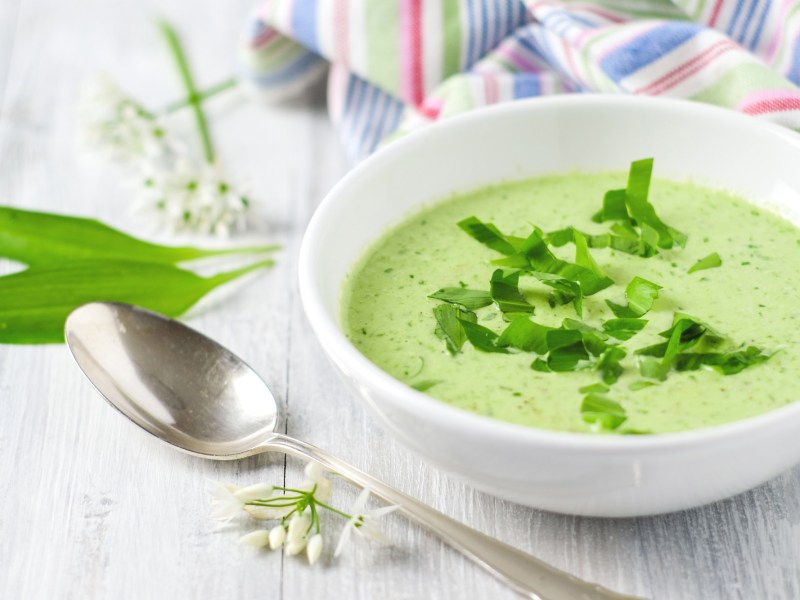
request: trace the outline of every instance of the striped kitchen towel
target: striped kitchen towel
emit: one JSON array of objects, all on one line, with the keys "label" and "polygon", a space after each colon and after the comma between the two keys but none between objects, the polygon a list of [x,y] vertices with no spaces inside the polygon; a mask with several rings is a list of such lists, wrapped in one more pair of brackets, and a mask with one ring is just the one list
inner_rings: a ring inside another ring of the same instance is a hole
[{"label": "striped kitchen towel", "polygon": [[385,139],[460,112],[495,103],[548,94],[578,92],[625,93],[686,98],[731,108],[800,130],[800,0],[484,0],[264,0],[251,18],[242,52],[243,75],[267,95],[285,99],[299,93],[327,74],[329,111],[354,162],[369,154]]}]

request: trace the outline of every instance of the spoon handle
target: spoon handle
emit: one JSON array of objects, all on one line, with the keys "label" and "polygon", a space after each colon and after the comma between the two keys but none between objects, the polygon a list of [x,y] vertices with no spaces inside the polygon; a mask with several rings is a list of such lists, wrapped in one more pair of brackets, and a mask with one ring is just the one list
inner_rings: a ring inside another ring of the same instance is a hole
[{"label": "spoon handle", "polygon": [[619,594],[561,571],[534,557],[458,522],[400,491],[395,489],[325,451],[307,443],[276,433],[268,442],[258,449],[263,451],[274,450],[315,461],[325,468],[342,476],[360,486],[369,488],[373,494],[392,504],[399,505],[402,512],[409,518],[438,536],[443,541],[482,567],[518,592],[538,600],[631,600],[635,597]]}]

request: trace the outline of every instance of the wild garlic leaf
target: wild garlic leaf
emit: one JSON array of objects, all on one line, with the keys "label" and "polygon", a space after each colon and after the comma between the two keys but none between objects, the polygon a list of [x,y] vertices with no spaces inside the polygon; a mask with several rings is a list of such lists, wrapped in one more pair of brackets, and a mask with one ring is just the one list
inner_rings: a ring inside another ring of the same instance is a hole
[{"label": "wild garlic leaf", "polygon": [[534,352],[538,354],[543,355],[549,351],[549,347],[547,343],[547,333],[556,329],[539,324],[532,321],[526,316],[519,316],[512,321],[501,334],[497,343],[501,346],[509,346],[525,352]]},{"label": "wild garlic leaf", "polygon": [[426,379],[428,380],[423,380],[409,384],[409,386],[418,391],[424,392],[441,382],[443,380],[430,379]]},{"label": "wild garlic leaf", "polygon": [[485,223],[473,216],[471,216],[459,222],[458,226],[469,235],[482,244],[502,254],[509,256],[516,253],[516,249],[502,233],[492,223]]},{"label": "wild garlic leaf", "polygon": [[278,247],[273,245],[227,249],[202,249],[190,247],[175,247],[158,245],[140,240],[93,219],[24,210],[0,205],[0,256],[17,261],[32,267],[41,267],[64,264],[70,262],[103,259],[137,261],[170,265],[194,259],[224,255],[265,253],[275,251]]},{"label": "wild garlic leaf", "polygon": [[598,393],[589,393],[583,399],[580,409],[582,417],[584,421],[593,425],[598,429],[608,431],[612,431],[616,429],[627,420],[627,416],[623,407],[617,402],[605,396]]},{"label": "wild garlic leaf", "polygon": [[430,298],[461,306],[468,310],[475,310],[489,305],[493,302],[491,294],[485,291],[474,290],[458,287],[450,287],[448,288],[443,288],[428,296]]},{"label": "wild garlic leaf", "polygon": [[603,208],[591,218],[596,222],[617,221],[628,229],[638,225],[640,232],[637,236],[643,241],[642,256],[652,256],[650,248],[670,249],[676,244],[684,248],[687,239],[686,235],[664,223],[657,214],[654,207],[648,200],[653,164],[653,158],[631,162],[626,190],[612,190],[606,193],[603,202]]},{"label": "wild garlic leaf", "polygon": [[636,318],[617,318],[605,321],[602,325],[604,332],[610,336],[622,341],[626,341],[634,336],[645,327],[648,322],[647,320]]},{"label": "wild garlic leaf", "polygon": [[440,304],[433,309],[433,313],[437,322],[436,335],[445,341],[447,349],[450,353],[454,355],[460,352],[467,339],[466,333],[462,324],[463,321],[477,321],[475,313],[468,311],[464,311],[451,304]]},{"label": "wild garlic leaf", "polygon": [[702,367],[708,367],[724,375],[731,375],[736,374],[747,368],[767,361],[772,355],[755,346],[748,346],[748,348],[726,353],[680,353],[675,357],[674,368],[678,371],[687,371],[696,370]]},{"label": "wild garlic leaf", "polygon": [[497,304],[499,309],[504,315],[515,314],[530,314],[534,313],[534,308],[525,298],[519,290],[519,283],[520,271],[513,271],[506,273],[501,269],[498,269],[493,272],[490,282],[490,291],[491,297]]},{"label": "wild garlic leaf", "polygon": [[253,271],[273,264],[271,260],[261,261],[243,268],[206,277],[169,265],[118,260],[75,261],[57,266],[39,266],[0,277],[0,343],[31,344],[64,342],[63,329],[66,318],[72,310],[83,304],[94,301],[120,302],[137,305],[173,317],[181,315],[212,289]]},{"label": "wild garlic leaf", "polygon": [[579,393],[583,394],[594,393],[603,394],[608,392],[610,388],[606,385],[602,383],[595,383],[579,388]]},{"label": "wild garlic leaf", "polygon": [[688,273],[690,274],[697,271],[720,267],[722,263],[721,259],[718,253],[714,252],[698,260],[693,266],[689,268]]},{"label": "wild garlic leaf", "polygon": [[616,190],[610,190],[605,193],[601,210],[592,216],[592,220],[597,223],[602,223],[606,221],[630,221],[626,204],[627,194],[626,189],[618,189]]},{"label": "wild garlic leaf", "polygon": [[499,336],[493,331],[474,322],[467,320],[459,320],[462,326],[466,336],[469,341],[477,350],[490,353],[508,353],[509,351],[507,347],[499,345]]},{"label": "wild garlic leaf", "polygon": [[611,345],[602,353],[596,362],[595,367],[599,371],[604,382],[608,385],[614,384],[619,378],[623,372],[623,368],[620,362],[627,356],[627,351],[620,346],[615,345]]},{"label": "wild garlic leaf", "polygon": [[659,292],[662,286],[639,277],[635,276],[625,289],[625,296],[628,302],[628,306],[623,306],[615,303],[609,300],[605,300],[607,304],[618,318],[638,318],[649,312],[658,296]]}]

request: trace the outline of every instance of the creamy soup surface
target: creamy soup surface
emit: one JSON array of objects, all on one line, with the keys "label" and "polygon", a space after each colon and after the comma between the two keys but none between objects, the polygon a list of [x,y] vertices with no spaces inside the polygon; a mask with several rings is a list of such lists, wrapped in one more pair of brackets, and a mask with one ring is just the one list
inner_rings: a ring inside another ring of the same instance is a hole
[{"label": "creamy soup surface", "polygon": [[[780,407],[797,400],[797,377],[800,372],[800,313],[795,293],[800,287],[800,230],[789,221],[727,193],[690,184],[654,179],[648,196],[663,221],[689,236],[685,248],[673,248],[648,259],[605,248],[593,248],[590,253],[602,271],[616,283],[583,301],[582,321],[595,328],[614,316],[604,300],[625,304],[624,289],[635,275],[663,286],[643,330],[621,345],[628,350],[622,375],[606,394],[625,409],[626,423],[618,432],[654,433],[687,430],[738,420]],[[453,287],[487,290],[498,254],[464,233],[456,224],[470,215],[495,224],[501,232],[520,237],[528,237],[534,225],[546,232],[570,226],[591,234],[608,232],[608,224],[593,223],[591,216],[600,208],[605,190],[625,187],[626,173],[574,173],[499,184],[450,198],[427,207],[384,234],[367,252],[349,275],[343,292],[342,319],[347,336],[365,356],[399,381],[425,388],[425,393],[455,407],[511,423],[558,431],[591,432],[598,428],[583,418],[580,408],[584,395],[578,389],[599,382],[597,371],[590,368],[563,373],[538,372],[530,367],[535,355],[524,353],[495,354],[478,351],[469,342],[454,356],[437,335],[433,309],[441,302],[427,297],[440,288]],[[638,390],[630,387],[641,379],[633,349],[665,341],[658,333],[670,328],[675,312],[684,312],[701,319],[729,338],[735,346],[754,345],[773,354],[767,361],[729,376],[710,369],[670,373],[665,381]],[[520,291],[535,308],[534,322],[558,328],[564,318],[578,319],[572,303],[553,307],[547,302],[551,290],[532,277],[520,278]],[[475,310],[479,324],[499,333],[508,325],[495,304]],[[714,251],[722,258],[722,266],[688,274],[689,267]],[[551,250],[563,260],[575,261],[575,246],[569,244]]]}]

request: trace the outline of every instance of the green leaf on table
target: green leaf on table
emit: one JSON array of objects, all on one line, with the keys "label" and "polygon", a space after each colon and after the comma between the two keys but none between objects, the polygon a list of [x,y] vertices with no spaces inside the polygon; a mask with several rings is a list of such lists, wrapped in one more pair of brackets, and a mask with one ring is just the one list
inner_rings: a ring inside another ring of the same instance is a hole
[{"label": "green leaf on table", "polygon": [[190,247],[175,247],[158,245],[140,240],[93,219],[24,210],[0,205],[0,256],[14,260],[32,267],[40,267],[65,264],[70,262],[101,259],[124,260],[172,265],[183,261],[224,255],[264,253],[276,250],[277,246],[264,246],[227,249],[202,249]]},{"label": "green leaf on table", "polygon": [[464,311],[451,304],[440,304],[433,309],[433,313],[437,322],[437,326],[435,331],[436,335],[445,341],[447,349],[450,353],[454,355],[460,352],[467,339],[466,333],[462,324],[463,321],[477,321],[475,313],[468,311]]},{"label": "green leaf on table", "polygon": [[589,393],[583,399],[580,409],[583,420],[595,426],[600,430],[613,431],[626,421],[627,417],[624,408],[617,402],[605,396],[598,393]]},{"label": "green leaf on table", "polygon": [[506,274],[502,269],[498,269],[493,272],[490,282],[490,291],[491,297],[497,304],[499,309],[504,315],[515,314],[532,314],[535,308],[530,304],[526,300],[519,290],[519,283],[520,271],[512,271]]},{"label": "green leaf on table", "polygon": [[650,311],[657,297],[662,286],[639,277],[635,276],[625,289],[625,296],[628,302],[628,306],[623,306],[615,303],[609,300],[605,300],[607,304],[618,318],[638,318]]},{"label": "green leaf on table", "polygon": [[714,252],[705,257],[698,260],[693,266],[689,268],[688,273],[690,274],[697,271],[720,267],[722,263],[721,259],[718,253]]},{"label": "green leaf on table", "polygon": [[485,291],[474,290],[458,287],[452,287],[448,288],[443,288],[428,296],[430,298],[438,300],[463,307],[467,310],[475,310],[489,305],[493,302],[491,294]]},{"label": "green leaf on table", "polygon": [[120,302],[137,305],[173,317],[181,315],[211,290],[255,270],[272,265],[272,260],[261,261],[242,268],[208,277],[204,277],[171,265],[120,260],[75,261],[57,266],[38,266],[0,277],[0,343],[30,344],[63,342],[63,330],[65,321],[70,312],[82,304],[94,301]]}]

